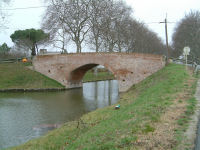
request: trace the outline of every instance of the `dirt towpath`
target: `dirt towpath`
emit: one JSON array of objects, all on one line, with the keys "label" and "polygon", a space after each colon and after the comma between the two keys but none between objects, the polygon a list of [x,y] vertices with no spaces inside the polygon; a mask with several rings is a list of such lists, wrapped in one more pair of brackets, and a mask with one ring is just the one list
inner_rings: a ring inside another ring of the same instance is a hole
[{"label": "dirt towpath", "polygon": [[198,80],[197,85],[195,96],[195,97],[197,101],[197,107],[195,112],[193,116],[192,115],[192,120],[188,129],[186,132],[186,135],[188,139],[191,143],[194,143],[195,150],[200,150],[200,80]]}]

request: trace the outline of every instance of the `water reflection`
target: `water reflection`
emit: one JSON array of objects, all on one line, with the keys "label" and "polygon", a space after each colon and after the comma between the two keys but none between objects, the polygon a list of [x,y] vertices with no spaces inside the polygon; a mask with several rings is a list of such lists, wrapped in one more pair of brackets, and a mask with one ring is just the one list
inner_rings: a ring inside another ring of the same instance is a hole
[{"label": "water reflection", "polygon": [[92,82],[83,84],[83,89],[76,89],[62,92],[32,93],[1,93],[0,96],[0,148],[5,148],[16,145],[21,144],[33,138],[39,137],[44,134],[50,130],[55,128],[59,126],[63,123],[69,121],[79,118],[83,114],[96,109],[99,108],[116,103],[118,96],[118,88],[117,81],[112,80],[110,81]]},{"label": "water reflection", "polygon": [[117,82],[116,80],[110,80],[106,82],[104,81],[96,82],[91,85],[86,84],[85,86],[84,84],[83,92],[84,102],[89,110],[93,110],[97,108],[101,108],[115,103],[117,98],[118,98],[118,92],[115,91],[118,91],[118,87]]}]

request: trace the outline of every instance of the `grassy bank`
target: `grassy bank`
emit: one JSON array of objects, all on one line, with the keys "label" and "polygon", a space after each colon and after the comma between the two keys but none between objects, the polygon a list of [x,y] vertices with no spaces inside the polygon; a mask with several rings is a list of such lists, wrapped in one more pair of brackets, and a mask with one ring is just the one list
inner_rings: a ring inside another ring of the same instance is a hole
[{"label": "grassy bank", "polygon": [[[65,88],[61,84],[41,74],[31,70],[27,68],[27,65],[31,65],[28,63],[3,63],[5,64],[0,64],[0,89],[42,89],[61,88]],[[114,79],[114,76],[108,72],[107,71],[101,72],[99,72],[96,76],[92,71],[88,71],[85,75],[83,79],[83,82],[88,82],[92,81],[105,80]]]},{"label": "grassy bank", "polygon": [[109,71],[102,71],[97,73],[99,74],[95,75],[92,71],[88,71],[83,78],[83,82],[99,81],[104,80],[109,80],[114,79],[114,75],[108,72]]},{"label": "grassy bank", "polygon": [[63,86],[59,83],[41,74],[31,70],[26,67],[27,65],[28,64],[18,63],[6,63],[4,64],[0,64],[0,89],[30,89],[39,88],[43,89],[48,88],[62,88],[65,86]]},{"label": "grassy bank", "polygon": [[47,150],[64,149],[68,150],[81,149],[90,150],[125,149],[180,149],[184,147],[188,148],[190,144],[182,142],[185,141],[184,132],[187,127],[189,116],[193,113],[195,106],[195,100],[193,97],[196,80],[189,72],[187,72],[183,66],[171,64],[138,84],[132,87],[128,92],[124,93],[120,96],[119,104],[121,105],[120,109],[116,110],[111,106],[92,112],[81,117],[79,120],[67,123],[61,127],[38,139],[33,140],[23,145],[13,148],[15,150]]}]

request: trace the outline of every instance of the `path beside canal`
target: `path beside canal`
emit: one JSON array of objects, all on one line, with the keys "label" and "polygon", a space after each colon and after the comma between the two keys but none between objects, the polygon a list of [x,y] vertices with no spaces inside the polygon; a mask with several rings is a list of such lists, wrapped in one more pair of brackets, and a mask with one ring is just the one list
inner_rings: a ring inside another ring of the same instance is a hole
[{"label": "path beside canal", "polygon": [[200,148],[200,120],[199,122],[200,114],[200,78],[197,83],[196,94],[195,92],[195,97],[197,101],[196,109],[195,113],[192,117],[192,120],[190,125],[186,133],[187,138],[188,136],[188,140],[189,140],[195,144],[195,150],[199,150]]}]

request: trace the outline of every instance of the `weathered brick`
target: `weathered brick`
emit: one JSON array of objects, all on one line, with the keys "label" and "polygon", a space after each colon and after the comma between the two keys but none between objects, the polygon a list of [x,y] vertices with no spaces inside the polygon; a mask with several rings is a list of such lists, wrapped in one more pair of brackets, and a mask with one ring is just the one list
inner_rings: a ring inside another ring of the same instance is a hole
[{"label": "weathered brick", "polygon": [[123,92],[129,89],[132,85],[137,83],[141,81],[147,77],[160,69],[165,66],[165,62],[162,55],[157,55],[147,54],[131,53],[78,53],[74,54],[68,54],[48,55],[36,56],[33,60],[33,65],[35,70],[51,78],[56,80],[68,88],[82,87],[82,79],[85,73],[90,69],[98,65],[102,65],[112,72],[118,81],[119,89],[120,92]]}]

